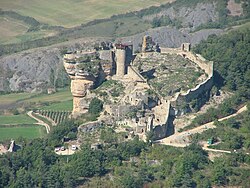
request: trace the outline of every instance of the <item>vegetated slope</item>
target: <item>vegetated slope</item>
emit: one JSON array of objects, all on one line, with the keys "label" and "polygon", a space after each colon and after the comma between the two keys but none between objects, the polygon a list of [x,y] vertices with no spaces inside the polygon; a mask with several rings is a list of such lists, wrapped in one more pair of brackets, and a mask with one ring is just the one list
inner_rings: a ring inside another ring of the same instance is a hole
[{"label": "vegetated slope", "polygon": [[209,37],[207,41],[205,41],[195,47],[197,48],[193,49],[198,53],[202,54],[204,57],[215,62],[215,68],[222,77],[227,88],[234,91],[242,89],[249,89],[250,87],[250,29],[243,28],[229,33],[223,36],[218,37],[213,35]]},{"label": "vegetated slope", "polygon": [[[97,134],[85,133],[86,143],[89,143],[94,138],[100,143],[101,147],[95,150],[91,149],[89,144],[82,144],[81,150],[77,151],[74,155],[65,157],[58,155],[54,152],[54,147],[63,145],[63,139],[66,134],[68,138],[76,138],[77,124],[71,121],[65,122],[55,127],[45,139],[35,139],[31,141],[21,140],[22,147],[18,152],[0,156],[1,166],[0,186],[3,187],[64,187],[124,187],[128,188],[155,187],[159,186],[164,187],[195,187],[236,186],[248,187],[249,183],[249,172],[250,156],[242,154],[223,155],[219,158],[215,158],[213,162],[209,160],[208,155],[200,146],[193,144],[185,148],[177,148],[158,145],[151,146],[151,144],[140,141],[137,136],[130,140],[124,141],[124,135],[115,133],[111,128],[96,129]],[[15,175],[14,179],[9,178]]]},{"label": "vegetated slope", "polygon": [[243,6],[244,14],[240,17],[236,17],[228,16],[227,5],[227,1],[223,0],[215,1],[216,0],[204,1],[206,0],[198,1],[179,0],[170,4],[165,4],[158,7],[152,7],[138,11],[117,15],[104,19],[94,20],[87,23],[70,29],[66,29],[44,25],[40,26],[33,31],[33,30],[27,34],[32,36],[32,32],[42,31],[47,29],[50,32],[54,31],[58,34],[44,38],[26,41],[22,41],[18,44],[0,45],[0,55],[3,54],[17,52],[23,50],[42,46],[46,46],[68,40],[84,37],[94,37],[98,36],[105,37],[115,37],[128,36],[145,31],[147,29],[152,27],[167,26],[178,28],[182,28],[182,31],[192,31],[204,28],[221,28],[228,24],[233,24],[237,20],[249,17],[248,16],[247,6]]},{"label": "vegetated slope", "polygon": [[13,10],[25,16],[29,16],[34,18],[42,23],[46,23],[50,25],[55,25],[67,27],[71,27],[94,20],[95,19],[107,18],[115,14],[119,14],[142,9],[151,6],[158,6],[163,3],[172,2],[175,0],[153,0],[155,1],[147,0],[142,1],[126,0],[127,1],[119,0],[108,0],[104,1],[94,0],[83,1],[75,0],[59,0],[61,1],[53,0],[42,0],[44,1],[36,0],[23,0],[15,1],[1,0],[0,7],[4,10]]},{"label": "vegetated slope", "polygon": [[210,138],[213,138],[215,142],[220,142],[213,146],[211,147],[217,149],[230,150],[228,151],[236,150],[240,151],[244,153],[249,153],[250,151],[250,136],[249,138],[250,130],[249,126],[250,124],[250,120],[249,118],[250,112],[249,108],[247,111],[237,116],[221,122],[216,122],[216,127],[218,128],[208,130],[204,133],[195,135],[193,139],[197,141],[204,141]]},{"label": "vegetated slope", "polygon": [[214,81],[217,88],[212,89],[212,93],[218,93],[216,90],[221,87],[234,93],[232,97],[228,99],[221,104],[218,109],[211,108],[206,113],[196,117],[192,122],[191,126],[195,126],[218,119],[218,118],[231,114],[236,111],[239,106],[245,103],[250,100],[250,55],[249,51],[250,47],[250,30],[245,28],[238,30],[233,30],[227,34],[220,36],[213,36],[209,37],[207,41],[205,41],[200,44],[194,49],[197,53],[201,53],[206,59],[214,61],[215,71],[215,76]]}]

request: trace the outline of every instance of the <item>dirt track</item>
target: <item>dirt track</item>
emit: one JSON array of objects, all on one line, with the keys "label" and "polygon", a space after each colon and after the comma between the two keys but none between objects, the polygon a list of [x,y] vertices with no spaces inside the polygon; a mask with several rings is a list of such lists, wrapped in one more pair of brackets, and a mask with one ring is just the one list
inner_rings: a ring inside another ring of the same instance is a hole
[{"label": "dirt track", "polygon": [[[168,145],[176,147],[185,147],[189,145],[190,143],[190,136],[197,133],[201,133],[209,129],[217,128],[216,127],[214,124],[214,122],[210,122],[197,127],[180,133],[178,132],[168,137],[157,141],[156,143],[162,144],[164,145]],[[217,121],[222,121],[238,115],[239,114],[247,110],[247,106],[243,106],[245,107],[240,108],[237,112],[233,114],[220,119]],[[219,150],[207,148],[207,146],[204,146],[203,149],[205,150],[217,152],[227,153],[231,153],[231,151],[221,150]]]},{"label": "dirt track", "polygon": [[32,111],[27,112],[27,115],[36,120],[38,122],[34,124],[36,124],[40,125],[45,126],[47,134],[50,132],[50,126],[46,123],[39,119],[34,116],[33,117]]}]

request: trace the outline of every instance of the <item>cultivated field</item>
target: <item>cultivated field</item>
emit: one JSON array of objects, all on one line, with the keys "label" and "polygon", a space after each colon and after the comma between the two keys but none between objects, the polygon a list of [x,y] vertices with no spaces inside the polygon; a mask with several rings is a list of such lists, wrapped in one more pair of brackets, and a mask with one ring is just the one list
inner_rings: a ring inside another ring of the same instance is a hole
[{"label": "cultivated field", "polygon": [[[4,95],[0,95],[0,106],[4,111],[4,105],[12,107],[16,105],[18,106],[23,103],[28,103],[32,102],[31,109],[36,108],[55,111],[72,111],[72,96],[69,90],[62,90],[54,94],[49,95],[45,94],[40,94],[18,93]],[[19,137],[23,137],[29,139],[35,138],[42,137],[46,134],[45,127],[37,125],[31,125],[37,122],[26,114],[20,114],[18,115],[0,115],[0,141],[8,139],[16,139]]]},{"label": "cultivated field", "polygon": [[23,114],[19,114],[21,115],[11,115],[5,116],[1,115],[0,118],[0,126],[3,125],[11,125],[26,124],[31,124],[36,123],[36,121],[28,116],[29,115]]},{"label": "cultivated field", "polygon": [[10,105],[20,102],[26,103],[31,102],[39,103],[37,102],[57,102],[68,101],[72,99],[72,96],[69,89],[62,89],[64,90],[59,90],[59,91],[55,93],[50,95],[46,94],[27,93],[15,93],[3,95],[0,95],[0,108],[4,105]]},{"label": "cultivated field", "polygon": [[16,139],[20,137],[26,138],[29,139],[37,138],[42,137],[46,134],[45,127],[37,125],[22,125],[24,126],[19,126],[11,127],[13,126],[7,127],[1,127],[0,125],[0,141],[2,141],[8,139]]},{"label": "cultivated field", "polygon": [[38,109],[44,110],[48,110],[61,111],[72,111],[73,107],[73,100],[68,100],[70,101],[57,102],[47,106],[44,106]]},{"label": "cultivated field", "polygon": [[0,7],[4,10],[12,10],[17,12],[25,16],[29,16],[34,18],[41,22],[50,24],[51,25],[60,25],[66,27],[71,27],[82,24],[95,19],[106,18],[111,16],[115,14],[119,14],[137,10],[152,6],[156,6],[163,3],[172,2],[175,0],[135,0],[107,0],[103,1],[97,0],[59,0],[61,1],[53,0],[22,0],[16,1],[4,0],[0,0]]}]

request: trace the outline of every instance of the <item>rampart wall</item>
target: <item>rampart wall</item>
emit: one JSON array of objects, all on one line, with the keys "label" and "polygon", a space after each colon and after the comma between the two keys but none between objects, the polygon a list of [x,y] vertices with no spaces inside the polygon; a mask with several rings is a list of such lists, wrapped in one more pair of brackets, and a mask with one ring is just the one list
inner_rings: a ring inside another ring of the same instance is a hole
[{"label": "rampart wall", "polygon": [[195,54],[191,52],[185,52],[178,48],[174,49],[170,48],[161,48],[161,53],[165,53],[181,55],[186,58],[190,59],[193,62],[197,64],[200,68],[204,70],[204,71],[207,75],[208,76],[206,80],[199,84],[194,88],[187,90],[189,91],[184,92],[180,92],[176,93],[176,95],[170,99],[171,106],[176,107],[176,105],[180,104],[184,102],[189,102],[194,99],[198,97],[197,96],[211,89],[213,85],[213,62],[209,61],[208,61],[200,55],[199,54]]},{"label": "rampart wall", "polygon": [[163,103],[160,105],[164,105],[163,109],[159,108],[155,108],[155,115],[156,115],[155,119],[157,119],[157,114],[163,117],[164,117],[164,122],[166,123],[154,122],[154,125],[158,125],[153,128],[156,139],[160,139],[166,137],[170,123],[171,110],[174,110],[174,115],[178,115],[178,108],[176,111],[175,107],[182,104],[184,102],[189,102],[197,97],[204,92],[208,91],[212,88],[213,84],[213,62],[209,61],[206,61],[201,55],[197,54],[193,54],[192,52],[188,52],[184,51],[179,48],[161,48],[161,53],[175,54],[180,55],[191,60],[193,62],[197,64],[207,75],[207,79],[193,88],[185,92],[180,92],[176,93],[176,95],[171,98],[167,100],[161,99]]}]

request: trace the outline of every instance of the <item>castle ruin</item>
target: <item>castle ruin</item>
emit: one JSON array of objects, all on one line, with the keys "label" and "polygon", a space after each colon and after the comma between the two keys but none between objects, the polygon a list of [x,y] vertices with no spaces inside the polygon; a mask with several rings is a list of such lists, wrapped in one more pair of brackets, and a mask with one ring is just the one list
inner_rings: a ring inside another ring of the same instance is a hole
[{"label": "castle ruin", "polygon": [[[171,116],[180,116],[187,112],[183,108],[183,104],[187,104],[194,99],[200,96],[205,92],[209,92],[213,85],[213,62],[207,61],[198,54],[193,54],[190,50],[190,43],[183,43],[180,48],[160,48],[160,50],[153,47],[155,45],[150,36],[143,37],[142,53],[133,54],[133,46],[130,44],[123,44],[119,43],[114,45],[114,47],[106,50],[83,52],[77,52],[64,55],[64,66],[71,79],[71,90],[73,97],[73,109],[72,114],[76,116],[87,112],[90,100],[95,96],[101,99],[101,96],[97,96],[91,91],[105,80],[115,80],[120,82],[125,86],[124,94],[118,97],[115,103],[107,104],[104,103],[104,108],[105,114],[100,121],[108,121],[112,120],[117,126],[123,126],[130,127],[131,131],[145,139],[145,133],[149,131],[153,131],[157,139],[167,136]],[[165,57],[166,54],[176,55],[193,63],[197,68],[202,70],[207,77],[193,87],[187,90],[179,90],[170,95],[164,96],[157,91],[143,74],[134,64],[138,61],[142,62],[147,60],[154,56]]]}]

